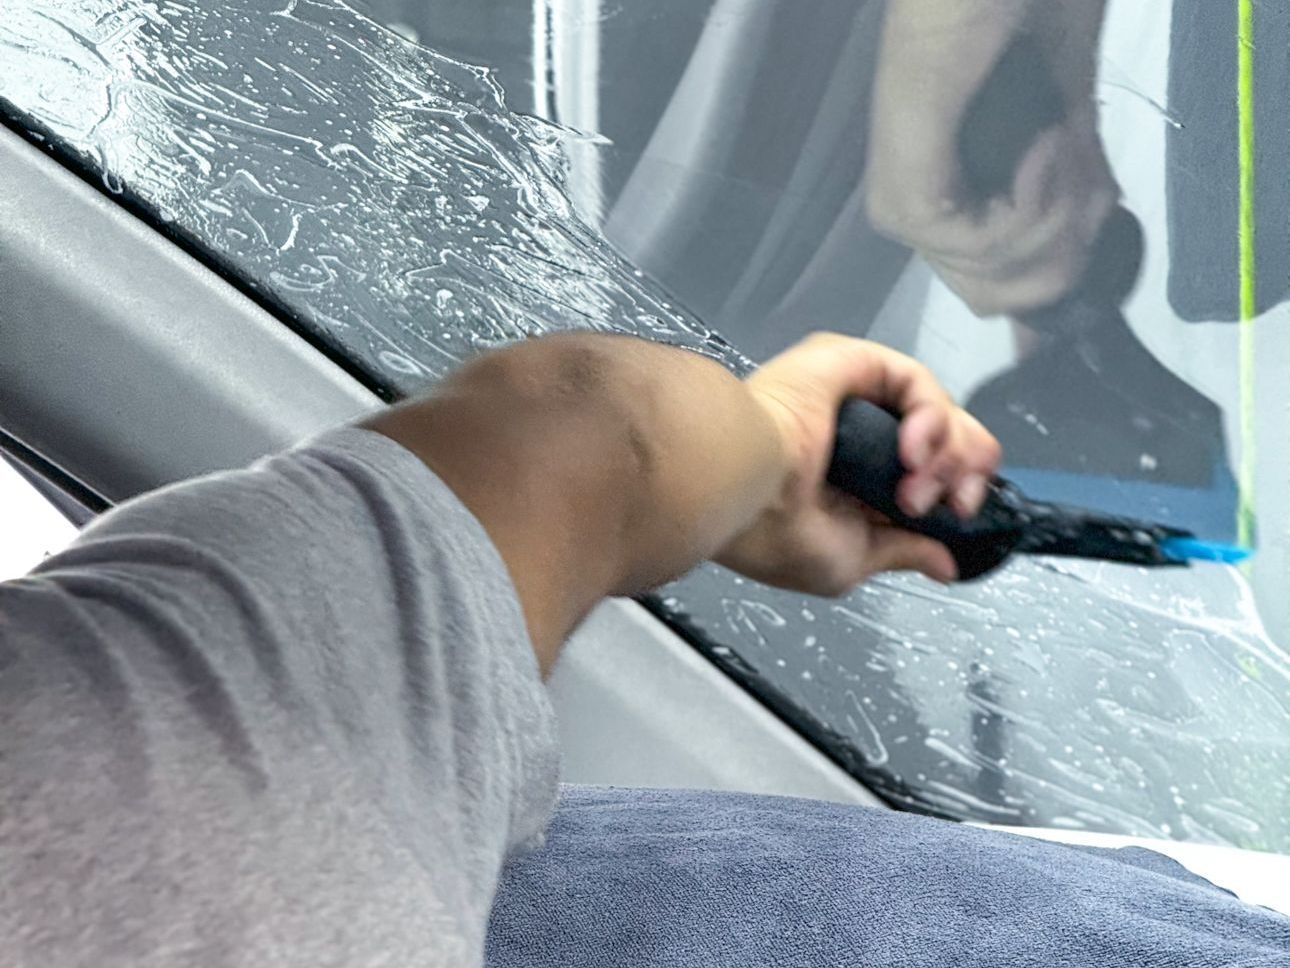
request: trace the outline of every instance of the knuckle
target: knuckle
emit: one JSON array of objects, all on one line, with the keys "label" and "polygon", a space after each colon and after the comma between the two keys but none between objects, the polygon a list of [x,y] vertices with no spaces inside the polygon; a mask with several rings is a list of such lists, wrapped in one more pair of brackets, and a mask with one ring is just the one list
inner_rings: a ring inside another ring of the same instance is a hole
[{"label": "knuckle", "polygon": [[848,338],[835,331],[824,329],[818,329],[811,332],[805,337],[804,342],[815,344],[821,344],[825,345],[832,344],[842,341],[846,341]]},{"label": "knuckle", "polygon": [[816,574],[812,584],[816,593],[824,597],[839,598],[848,594],[861,579],[839,561],[834,559],[828,559],[818,563]]},{"label": "knuckle", "polygon": [[933,384],[939,387],[939,381],[928,365],[917,359],[912,357],[907,357],[911,376],[916,380],[920,382]]},{"label": "knuckle", "polygon": [[803,340],[803,344],[836,357],[844,355],[848,358],[857,357],[870,352],[873,344],[863,339],[829,330],[815,330]]},{"label": "knuckle", "polygon": [[912,357],[906,357],[903,364],[905,368],[905,376],[913,389],[919,394],[921,406],[929,407],[940,423],[949,422],[949,411],[950,401],[934,371],[926,364]]},{"label": "knuckle", "polygon": [[872,227],[882,235],[917,246],[922,241],[935,241],[938,228],[953,211],[952,207],[925,199],[917,194],[906,191],[885,191],[879,185],[865,193],[865,214]]},{"label": "knuckle", "polygon": [[988,463],[993,467],[998,465],[1003,456],[1003,448],[1001,442],[995,437],[987,432],[987,436],[984,448]]},{"label": "knuckle", "polygon": [[861,579],[857,577],[839,575],[829,582],[824,593],[826,597],[837,599],[842,598],[849,594],[856,585],[859,584]]},{"label": "knuckle", "polygon": [[975,470],[991,473],[998,467],[1002,457],[1002,448],[994,438],[984,439],[976,448],[972,463]]}]

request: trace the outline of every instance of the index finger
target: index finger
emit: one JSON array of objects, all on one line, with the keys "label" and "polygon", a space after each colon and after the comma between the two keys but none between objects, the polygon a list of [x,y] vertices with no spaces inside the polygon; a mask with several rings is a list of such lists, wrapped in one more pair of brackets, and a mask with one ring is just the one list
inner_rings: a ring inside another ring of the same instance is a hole
[{"label": "index finger", "polygon": [[944,445],[950,432],[950,418],[955,404],[933,373],[921,362],[881,344],[832,334],[821,334],[813,339],[812,349],[831,358],[822,366],[831,366],[833,382],[829,387],[835,406],[848,396],[858,396],[901,416],[899,451],[903,465],[910,470],[922,468]]},{"label": "index finger", "polygon": [[953,406],[952,401],[937,379],[926,366],[911,357],[878,343],[831,332],[819,332],[813,334],[772,360],[767,367],[782,363],[791,364],[799,376],[809,379],[813,386],[839,404],[848,396],[858,396],[903,416],[924,405]]},{"label": "index finger", "polygon": [[950,430],[950,420],[955,404],[930,370],[917,360],[881,344],[826,331],[812,334],[762,367],[763,378],[776,378],[783,367],[784,385],[796,388],[798,397],[805,387],[820,409],[835,412],[847,397],[858,396],[901,416],[900,457],[907,469],[915,470],[925,465],[944,445]]}]

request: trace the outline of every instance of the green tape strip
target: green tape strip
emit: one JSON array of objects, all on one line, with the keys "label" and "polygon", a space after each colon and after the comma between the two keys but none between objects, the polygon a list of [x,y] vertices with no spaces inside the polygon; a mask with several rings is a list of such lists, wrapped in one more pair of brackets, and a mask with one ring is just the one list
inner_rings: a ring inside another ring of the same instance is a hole
[{"label": "green tape strip", "polygon": [[1236,0],[1238,8],[1237,50],[1238,60],[1239,253],[1240,298],[1239,353],[1240,463],[1238,476],[1239,496],[1237,515],[1238,544],[1252,546],[1255,536],[1254,488],[1256,451],[1255,402],[1255,335],[1253,321],[1257,313],[1255,246],[1255,229],[1254,0]]}]

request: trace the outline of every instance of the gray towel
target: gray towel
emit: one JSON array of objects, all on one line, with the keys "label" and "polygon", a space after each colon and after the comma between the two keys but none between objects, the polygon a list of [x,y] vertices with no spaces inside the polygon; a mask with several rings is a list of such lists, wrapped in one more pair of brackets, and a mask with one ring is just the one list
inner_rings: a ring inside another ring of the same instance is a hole
[{"label": "gray towel", "polygon": [[929,968],[1093,966],[1147,968],[1290,966],[1290,918],[1243,903],[1162,855],[1140,848],[1108,849],[1065,846],[901,813],[795,799],[709,792],[649,791],[566,787],[544,850],[510,862],[493,910],[486,962],[492,968],[672,966],[891,966]]}]

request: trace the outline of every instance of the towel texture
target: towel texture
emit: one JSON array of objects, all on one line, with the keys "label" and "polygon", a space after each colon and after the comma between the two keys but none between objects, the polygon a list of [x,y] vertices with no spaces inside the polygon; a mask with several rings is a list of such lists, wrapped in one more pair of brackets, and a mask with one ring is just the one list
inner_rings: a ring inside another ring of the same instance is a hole
[{"label": "towel texture", "polygon": [[1115,850],[1066,846],[900,813],[793,799],[719,793],[566,787],[544,850],[509,864],[491,919],[486,962],[492,968],[624,968],[752,966],[950,968],[1097,966],[1101,968],[1290,967],[1290,919],[1241,902],[1162,855],[1135,847]]}]

